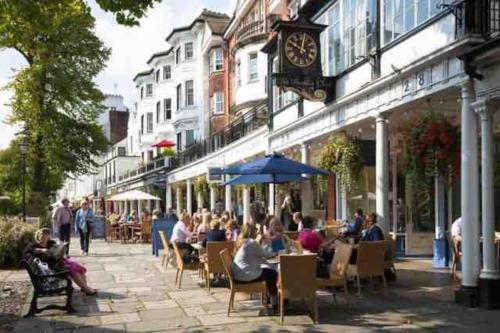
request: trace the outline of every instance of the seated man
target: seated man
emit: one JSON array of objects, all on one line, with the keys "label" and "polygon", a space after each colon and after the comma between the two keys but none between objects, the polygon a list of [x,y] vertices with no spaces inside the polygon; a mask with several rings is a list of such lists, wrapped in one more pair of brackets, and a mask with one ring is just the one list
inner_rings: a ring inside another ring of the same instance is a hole
[{"label": "seated man", "polygon": [[357,209],[355,213],[355,220],[347,224],[347,230],[346,235],[349,236],[359,236],[361,232],[363,224],[363,212],[361,209]]},{"label": "seated man", "polygon": [[314,253],[317,253],[322,243],[321,237],[313,230],[314,222],[313,217],[307,216],[302,220],[303,228],[299,233],[298,239],[303,249],[307,250]]},{"label": "seated man", "polygon": [[290,223],[289,227],[289,231],[298,231],[300,232],[303,228],[303,222],[302,224],[303,217],[301,212],[294,212],[292,218],[292,223]]},{"label": "seated man", "polygon": [[170,240],[173,244],[175,241],[179,248],[186,251],[188,255],[191,255],[195,249],[188,242],[192,236],[192,232],[189,232],[188,227],[190,223],[190,219],[188,214],[183,214],[180,220],[175,224],[172,233],[172,235]]},{"label": "seated man", "polygon": [[361,237],[361,241],[380,241],[384,240],[384,235],[382,230],[377,224],[376,215],[375,213],[371,213],[367,215],[366,220],[368,228],[366,232],[362,238]]}]

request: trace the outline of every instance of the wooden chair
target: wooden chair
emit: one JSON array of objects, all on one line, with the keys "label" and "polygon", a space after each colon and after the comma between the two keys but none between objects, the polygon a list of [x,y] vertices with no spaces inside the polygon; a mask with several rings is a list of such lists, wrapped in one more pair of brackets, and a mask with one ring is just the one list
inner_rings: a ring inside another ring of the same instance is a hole
[{"label": "wooden chair", "polygon": [[334,288],[342,287],[344,289],[346,300],[347,306],[349,307],[348,287],[347,280],[347,268],[352,252],[352,246],[347,244],[340,243],[336,245],[334,257],[332,263],[330,266],[329,276],[330,275],[329,279],[317,278],[316,280],[318,289],[332,288],[332,294],[335,302],[336,301],[335,290]]},{"label": "wooden chair", "polygon": [[302,254],[303,252],[303,248],[300,242],[297,240],[293,241],[292,239],[291,244],[291,246],[295,248],[295,250],[298,254]]},{"label": "wooden chair", "polygon": [[226,248],[220,252],[221,261],[224,267],[226,273],[229,279],[231,294],[230,292],[230,296],[227,315],[230,316],[231,309],[234,309],[234,298],[236,292],[241,292],[250,294],[255,293],[261,293],[262,297],[262,302],[265,308],[267,307],[267,291],[265,281],[254,282],[242,283],[235,281],[231,269],[231,265],[232,259],[229,250]]},{"label": "wooden chair", "polygon": [[373,287],[373,277],[381,277],[384,285],[384,293],[387,293],[387,285],[384,274],[385,262],[385,254],[387,250],[387,241],[362,241],[358,243],[357,256],[357,263],[354,265],[348,265],[348,276],[355,276],[357,280],[358,290],[358,295],[361,295],[361,287],[360,278],[369,277]]},{"label": "wooden chair", "polygon": [[196,262],[184,263],[182,254],[176,242],[173,242],[172,244],[174,251],[176,259],[177,270],[176,274],[176,278],[175,282],[178,288],[182,287],[181,286],[183,274],[184,270],[199,270],[200,266],[200,262]]},{"label": "wooden chair", "polygon": [[106,236],[106,240],[109,244],[110,243],[114,240],[120,240],[121,238],[121,230],[119,225],[117,224],[107,224]]},{"label": "wooden chair", "polygon": [[221,251],[227,249],[232,254],[234,247],[234,241],[221,241],[217,242],[206,242],[206,255],[204,263],[204,272],[203,276],[205,279],[206,284],[206,288],[210,291],[210,274],[225,274],[226,272],[225,268],[220,255]]},{"label": "wooden chair", "polygon": [[149,242],[151,237],[152,221],[153,220],[148,219],[144,221],[143,222],[140,230],[136,231],[134,236],[138,237],[139,241],[142,243]]},{"label": "wooden chair", "polygon": [[316,277],[316,255],[280,255],[279,259],[280,263],[279,270],[279,286],[278,291],[280,318],[280,321],[283,326],[284,318],[284,299],[295,300],[310,300],[312,303],[312,312],[314,312],[314,322],[318,323],[318,314],[316,292],[317,288]]},{"label": "wooden chair", "polygon": [[291,240],[298,240],[298,238],[299,232],[297,231],[285,231],[284,234]]},{"label": "wooden chair", "polygon": [[170,245],[167,237],[165,231],[159,231],[159,235],[163,246],[162,261],[162,267],[168,268],[168,265],[173,258],[173,254],[170,249]]},{"label": "wooden chair", "polygon": [[457,278],[456,272],[457,268],[461,261],[461,252],[459,248],[459,241],[456,239],[452,237],[450,232],[446,232],[446,237],[448,241],[452,254],[452,260],[451,277],[453,278]]}]

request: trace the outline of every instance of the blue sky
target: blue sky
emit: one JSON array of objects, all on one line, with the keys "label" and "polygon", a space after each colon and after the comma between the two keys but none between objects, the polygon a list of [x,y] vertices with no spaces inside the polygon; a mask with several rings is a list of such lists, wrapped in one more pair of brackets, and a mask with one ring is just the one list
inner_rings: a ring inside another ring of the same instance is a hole
[{"label": "blue sky", "polygon": [[[94,0],[89,0],[96,20],[96,33],[112,51],[107,67],[96,79],[96,81],[104,93],[118,93],[124,96],[126,105],[131,108],[133,104],[134,88],[132,79],[137,72],[147,69],[146,61],[152,53],[167,49],[165,38],[174,27],[189,24],[205,8],[216,11],[232,14],[237,0],[164,0],[149,11],[147,17],[143,18],[139,27],[129,28],[117,25],[113,16],[102,11],[95,5]],[[5,121],[10,113],[8,103],[11,96],[10,91],[0,91],[0,149],[6,148],[17,130],[16,126],[6,124]],[[25,64],[22,58],[13,50],[0,50],[0,88],[5,85],[16,69],[22,68]]]}]

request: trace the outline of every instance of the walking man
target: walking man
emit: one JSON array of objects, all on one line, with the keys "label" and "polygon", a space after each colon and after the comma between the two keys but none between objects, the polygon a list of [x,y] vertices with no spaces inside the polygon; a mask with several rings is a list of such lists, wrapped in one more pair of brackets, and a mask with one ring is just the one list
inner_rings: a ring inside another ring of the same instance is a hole
[{"label": "walking man", "polygon": [[54,214],[54,224],[58,231],[59,237],[59,241],[67,243],[65,251],[66,255],[69,256],[69,246],[71,230],[72,211],[69,207],[69,200],[65,198],[61,200],[62,206],[57,208]]},{"label": "walking man", "polygon": [[82,252],[82,255],[88,255],[89,243],[91,228],[91,220],[93,217],[93,213],[86,201],[82,201],[80,209],[77,212],[75,218],[75,228],[78,232],[80,236],[80,244]]}]

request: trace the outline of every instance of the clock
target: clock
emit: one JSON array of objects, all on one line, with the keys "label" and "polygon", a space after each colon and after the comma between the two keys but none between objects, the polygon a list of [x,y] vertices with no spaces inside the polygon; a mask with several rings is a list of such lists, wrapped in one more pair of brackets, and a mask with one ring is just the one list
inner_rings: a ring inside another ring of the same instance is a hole
[{"label": "clock", "polygon": [[316,61],[318,54],[318,48],[317,44],[315,40],[309,33],[305,32],[294,32],[287,37],[285,43],[285,55],[289,62],[295,66],[304,68],[312,65]]}]

